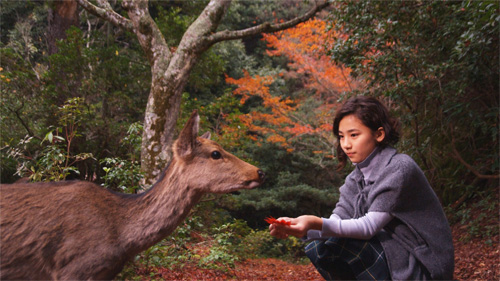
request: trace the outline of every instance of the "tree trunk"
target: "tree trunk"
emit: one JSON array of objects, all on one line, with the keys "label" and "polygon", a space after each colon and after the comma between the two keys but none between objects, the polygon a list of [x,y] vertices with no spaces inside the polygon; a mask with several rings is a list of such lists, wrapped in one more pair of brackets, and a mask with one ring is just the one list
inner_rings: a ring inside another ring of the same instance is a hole
[{"label": "tree trunk", "polygon": [[187,30],[175,53],[171,53],[160,31],[151,17],[147,8],[147,1],[132,1],[123,3],[128,10],[128,14],[137,34],[140,43],[147,56],[151,66],[152,79],[151,88],[145,112],[144,129],[141,150],[141,168],[145,175],[145,184],[149,185],[155,182],[161,171],[171,159],[171,149],[176,124],[179,113],[182,92],[188,80],[189,74],[199,56],[209,45],[199,38],[206,32],[206,28],[209,24],[205,23],[203,28],[196,28],[201,25],[197,23],[201,17]]},{"label": "tree trunk", "polygon": [[141,167],[145,175],[145,184],[152,184],[157,178],[160,172],[171,159],[171,150],[177,118],[179,114],[181,97],[182,91],[187,81],[189,72],[173,78],[170,73],[169,77],[154,80],[153,79],[145,113],[144,130],[142,138],[141,153]]},{"label": "tree trunk", "polygon": [[57,53],[58,49],[56,44],[58,40],[66,38],[66,30],[73,25],[77,27],[79,23],[78,10],[77,11],[78,3],[74,0],[53,0],[51,4],[48,13],[48,48],[49,54]]}]

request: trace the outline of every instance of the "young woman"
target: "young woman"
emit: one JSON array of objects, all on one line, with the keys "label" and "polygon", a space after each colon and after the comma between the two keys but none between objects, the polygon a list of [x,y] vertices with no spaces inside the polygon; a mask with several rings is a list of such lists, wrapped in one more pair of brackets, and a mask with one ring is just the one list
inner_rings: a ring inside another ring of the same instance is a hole
[{"label": "young woman", "polygon": [[379,280],[422,280],[453,279],[454,253],[450,228],[439,201],[421,170],[410,156],[398,153],[392,147],[399,139],[399,122],[391,118],[385,106],[376,99],[362,96],[349,99],[337,113],[333,125],[333,133],[338,139],[337,153],[341,169],[345,166],[348,159],[355,165],[355,169],[347,177],[344,184],[340,189],[340,198],[329,219],[306,215],[295,218],[279,218],[290,222],[290,225],[274,224],[270,225],[270,234],[278,238],[285,238],[291,235],[313,242],[306,246],[306,254],[324,278],[328,280],[338,279]]}]

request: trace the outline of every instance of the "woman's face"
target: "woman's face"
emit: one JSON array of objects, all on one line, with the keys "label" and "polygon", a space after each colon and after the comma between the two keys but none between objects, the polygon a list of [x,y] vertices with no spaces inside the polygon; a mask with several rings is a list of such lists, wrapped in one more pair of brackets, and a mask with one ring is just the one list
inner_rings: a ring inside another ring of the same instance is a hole
[{"label": "woman's face", "polygon": [[381,127],[375,132],[363,124],[361,120],[354,115],[351,114],[344,117],[339,123],[339,139],[341,147],[344,152],[353,163],[359,163],[366,159],[376,147],[385,137],[385,132],[382,127]]}]

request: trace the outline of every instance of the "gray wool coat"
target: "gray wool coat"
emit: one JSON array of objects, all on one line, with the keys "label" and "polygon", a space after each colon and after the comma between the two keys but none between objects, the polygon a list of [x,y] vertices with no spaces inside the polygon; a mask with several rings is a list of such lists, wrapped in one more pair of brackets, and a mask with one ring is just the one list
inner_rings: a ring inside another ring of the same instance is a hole
[{"label": "gray wool coat", "polygon": [[366,184],[359,168],[357,168],[347,176],[345,183],[340,189],[340,198],[333,212],[343,219],[359,218],[371,211],[378,212],[388,212],[395,217],[376,236],[383,246],[393,280],[411,280],[415,278],[417,262],[427,269],[434,280],[441,279],[449,280],[453,278],[454,264],[454,252],[450,227],[437,197],[420,168],[410,156],[403,154],[398,154],[393,147],[387,147],[379,150],[375,160],[376,164],[370,174],[370,183]]}]

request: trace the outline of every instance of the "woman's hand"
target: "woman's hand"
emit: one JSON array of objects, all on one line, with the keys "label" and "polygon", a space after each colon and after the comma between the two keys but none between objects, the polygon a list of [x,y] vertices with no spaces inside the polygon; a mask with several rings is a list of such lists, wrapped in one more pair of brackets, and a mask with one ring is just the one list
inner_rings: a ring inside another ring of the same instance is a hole
[{"label": "woman's hand", "polygon": [[295,218],[281,217],[276,220],[283,220],[291,223],[288,225],[274,223],[269,226],[270,234],[275,237],[280,239],[284,239],[291,235],[295,236],[299,238],[306,236],[308,230],[313,229],[322,230],[322,219],[318,217],[309,215],[306,215]]}]

